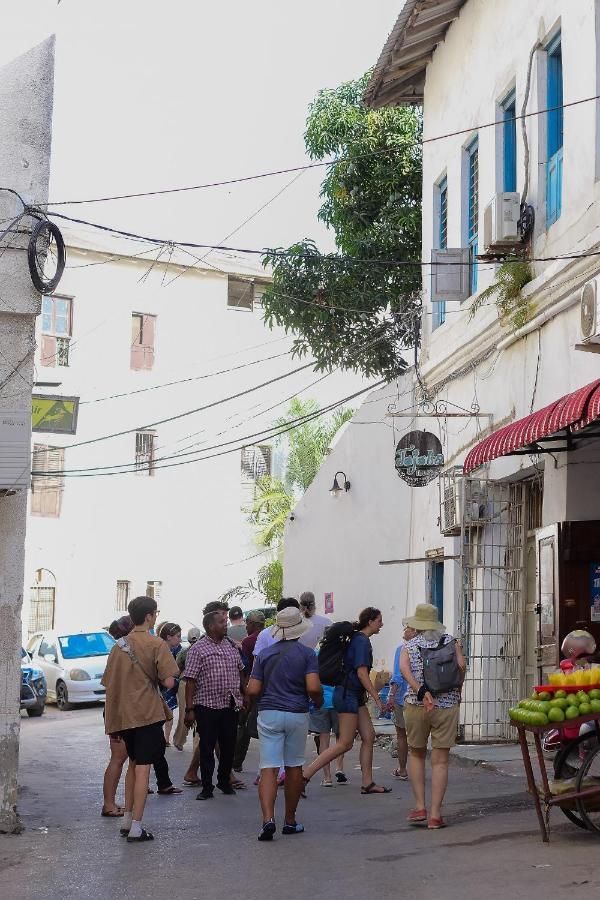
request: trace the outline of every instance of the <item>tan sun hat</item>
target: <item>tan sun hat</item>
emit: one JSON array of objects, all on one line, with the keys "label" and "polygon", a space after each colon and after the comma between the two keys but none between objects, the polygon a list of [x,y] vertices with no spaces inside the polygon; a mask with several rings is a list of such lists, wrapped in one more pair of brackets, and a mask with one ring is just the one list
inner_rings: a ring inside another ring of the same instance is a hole
[{"label": "tan sun hat", "polygon": [[271,628],[271,634],[275,641],[286,640],[293,640],[299,638],[313,627],[312,623],[306,619],[298,608],[294,607],[287,607],[277,613],[275,625]]},{"label": "tan sun hat", "polygon": [[407,617],[402,620],[404,625],[419,631],[436,630],[445,630],[445,625],[438,621],[438,615],[436,607],[428,603],[423,603],[417,605],[413,616]]}]

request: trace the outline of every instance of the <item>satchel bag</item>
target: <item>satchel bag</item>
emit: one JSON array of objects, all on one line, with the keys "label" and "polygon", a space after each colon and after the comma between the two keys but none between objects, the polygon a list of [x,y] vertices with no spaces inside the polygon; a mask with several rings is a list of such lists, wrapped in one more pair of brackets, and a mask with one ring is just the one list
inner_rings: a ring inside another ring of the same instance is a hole
[{"label": "satchel bag", "polygon": [[133,649],[127,640],[127,637],[121,637],[116,643],[128,656],[134,665],[138,666],[146,677],[150,685],[156,692],[161,701],[165,717],[165,721],[169,721],[173,719],[173,715],[164,698],[160,690],[160,686],[157,680],[152,678],[146,671],[136,655]]}]

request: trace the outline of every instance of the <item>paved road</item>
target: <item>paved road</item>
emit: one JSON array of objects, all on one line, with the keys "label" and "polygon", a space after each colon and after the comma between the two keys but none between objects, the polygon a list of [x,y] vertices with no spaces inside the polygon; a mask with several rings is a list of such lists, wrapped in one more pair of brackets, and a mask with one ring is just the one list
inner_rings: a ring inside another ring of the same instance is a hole
[{"label": "paved road", "polygon": [[[413,900],[428,900],[437,894],[448,900],[478,900],[501,897],[553,900],[573,894],[598,897],[600,877],[596,860],[600,845],[596,836],[578,831],[555,811],[552,844],[543,847],[521,779],[453,765],[446,812],[451,827],[435,833],[409,827],[404,820],[411,803],[409,785],[394,783],[394,792],[386,796],[359,796],[355,752],[347,763],[353,783],[345,787],[321,788],[315,778],[298,816],[308,830],[301,836],[278,837],[271,845],[256,842],[259,818],[256,790],[251,784],[257,751],[249,755],[248,790],[233,797],[218,796],[210,803],[197,803],[194,788],[177,797],[149,797],[146,820],[157,836],[151,845],[127,845],[118,835],[118,822],[100,818],[101,784],[107,753],[100,709],[93,707],[62,714],[50,706],[41,719],[22,719],[20,811],[25,830],[20,836],[0,836],[0,896],[18,900],[103,900],[118,897],[127,900],[145,900],[158,896],[189,900],[242,897],[246,900],[342,898],[346,900],[408,896]],[[390,785],[393,762],[386,752],[376,751],[377,777]],[[169,750],[173,779],[180,782],[190,754]]]}]

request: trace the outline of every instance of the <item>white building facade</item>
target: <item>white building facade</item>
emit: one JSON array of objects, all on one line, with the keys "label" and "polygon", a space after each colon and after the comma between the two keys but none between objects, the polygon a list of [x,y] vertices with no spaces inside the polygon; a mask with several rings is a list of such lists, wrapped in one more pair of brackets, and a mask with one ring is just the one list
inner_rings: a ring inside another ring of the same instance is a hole
[{"label": "white building facade", "polygon": [[288,374],[303,364],[290,359],[291,338],[262,324],[260,296],[268,279],[262,269],[216,253],[201,264],[181,253],[142,244],[112,244],[112,251],[81,234],[68,236],[67,267],[56,294],[44,298],[37,326],[36,397],[80,398],[75,435],[42,429],[60,413],[54,408],[33,436],[33,475],[29,506],[23,621],[25,635],[52,627],[98,627],[125,613],[128,600],[148,592],[158,600],[162,618],[178,622],[185,628],[201,622],[203,606],[237,584],[246,584],[271,557],[254,544],[254,531],[246,512],[258,476],[278,472],[278,448],[260,436],[285,409],[290,395],[302,390],[311,373]]},{"label": "white building facade", "polygon": [[[368,399],[327,462],[328,474],[344,469],[352,489],[334,505],[316,481],[286,532],[286,590],[295,589],[306,548],[319,544],[321,558],[333,560],[327,589],[340,597],[335,612],[344,619],[368,603],[381,607],[392,634],[379,637],[375,654],[389,666],[401,632],[400,617],[424,599],[437,604],[448,630],[461,634],[469,665],[461,712],[464,738],[479,741],[510,737],[506,708],[558,663],[561,638],[574,627],[588,627],[600,642],[600,441],[598,428],[600,369],[595,279],[600,271],[600,109],[595,98],[600,92],[600,9],[593,0],[493,4],[482,0],[407,1],[379,60],[365,98],[368,105],[423,104],[423,326],[419,370]],[[445,460],[441,477],[422,487],[409,487],[395,474],[393,447],[399,436],[418,429],[439,439]],[[533,276],[520,293],[526,313],[516,324],[501,317],[492,296],[474,311],[480,292],[491,285],[507,252],[526,254]],[[521,223],[533,231],[508,239],[495,229],[487,205],[496,202],[499,209],[530,207]],[[300,528],[308,503],[319,534],[307,538],[308,523]]]}]

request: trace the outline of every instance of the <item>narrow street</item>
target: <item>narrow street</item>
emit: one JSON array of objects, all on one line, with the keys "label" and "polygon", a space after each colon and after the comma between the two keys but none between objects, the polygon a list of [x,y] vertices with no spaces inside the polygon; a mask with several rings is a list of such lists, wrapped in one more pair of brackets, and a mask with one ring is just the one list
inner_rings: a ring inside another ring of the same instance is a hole
[{"label": "narrow street", "polygon": [[[249,788],[232,798],[216,793],[214,803],[197,803],[193,787],[176,797],[150,796],[145,817],[157,836],[153,844],[132,847],[118,837],[118,822],[100,818],[102,777],[108,754],[100,707],[61,713],[50,705],[41,719],[22,718],[20,812],[25,831],[19,836],[0,836],[0,873],[3,895],[14,900],[45,900],[49,898],[146,898],[165,894],[183,900],[228,898],[301,897],[389,898],[408,893],[415,900],[430,898],[442,889],[444,897],[468,900],[488,896],[553,900],[581,887],[592,897],[600,886],[597,864],[598,838],[573,827],[556,811],[550,846],[541,845],[533,811],[523,790],[525,780],[455,764],[451,767],[446,809],[450,828],[436,833],[409,827],[404,820],[412,802],[408,784],[393,783],[394,792],[386,797],[359,796],[356,751],[346,765],[353,784],[324,789],[316,777],[298,815],[308,831],[297,837],[278,836],[272,845],[256,842],[259,812],[253,779],[258,747],[251,748],[244,776]],[[173,782],[180,784],[191,751],[168,750]],[[376,778],[391,785],[393,762],[385,751],[376,750]]]}]

